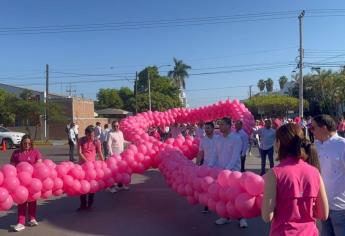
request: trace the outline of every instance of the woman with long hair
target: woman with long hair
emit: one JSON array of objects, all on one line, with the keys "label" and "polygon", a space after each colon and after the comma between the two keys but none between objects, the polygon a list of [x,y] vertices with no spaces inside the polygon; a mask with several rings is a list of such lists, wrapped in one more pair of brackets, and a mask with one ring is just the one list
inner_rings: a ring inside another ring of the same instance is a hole
[{"label": "woman with long hair", "polygon": [[[11,157],[10,163],[15,166],[22,162],[27,162],[33,165],[38,162],[41,162],[41,154],[38,150],[34,148],[33,141],[30,136],[26,134],[22,138],[20,144],[20,148],[14,151]],[[39,224],[36,220],[36,215],[37,201],[26,202],[18,205],[18,224],[13,226],[13,230],[18,232],[25,229],[25,225],[27,209],[28,209],[29,220],[28,225],[32,227],[32,226],[36,226]]]},{"label": "woman with long hair", "polygon": [[316,219],[327,220],[329,209],[324,184],[321,176],[317,153],[315,146],[305,139],[303,131],[297,124],[289,123],[280,127],[276,133],[276,148],[280,164],[270,170],[265,176],[265,186],[262,210],[262,217],[265,222],[272,222],[270,231],[270,235],[298,235],[315,236],[319,234],[316,224]]}]

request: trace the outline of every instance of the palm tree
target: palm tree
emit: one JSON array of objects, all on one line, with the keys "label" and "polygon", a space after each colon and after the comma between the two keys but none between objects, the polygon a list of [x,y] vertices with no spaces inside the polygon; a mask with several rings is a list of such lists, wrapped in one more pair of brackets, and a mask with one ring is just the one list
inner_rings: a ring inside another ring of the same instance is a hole
[{"label": "palm tree", "polygon": [[264,91],[265,87],[265,81],[262,79],[259,80],[257,85],[260,91],[260,92]]},{"label": "palm tree", "polygon": [[174,64],[174,69],[168,72],[168,76],[173,79],[173,81],[176,85],[181,91],[185,89],[185,77],[186,79],[189,75],[187,70],[191,69],[191,66],[184,64],[182,60],[178,60],[175,58],[173,58]]},{"label": "palm tree", "polygon": [[280,89],[283,89],[288,80],[289,79],[285,76],[281,76],[279,79],[279,83]]},{"label": "palm tree", "polygon": [[265,84],[267,92],[272,92],[273,90],[273,80],[271,78],[267,78],[269,79],[265,80]]}]

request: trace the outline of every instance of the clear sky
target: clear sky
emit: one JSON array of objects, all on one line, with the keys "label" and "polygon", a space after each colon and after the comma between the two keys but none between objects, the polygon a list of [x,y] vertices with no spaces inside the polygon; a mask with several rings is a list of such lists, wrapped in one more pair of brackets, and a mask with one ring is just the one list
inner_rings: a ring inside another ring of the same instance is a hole
[{"label": "clear sky", "polygon": [[[298,16],[301,10],[306,9],[304,21],[304,43],[306,64],[320,62],[322,67],[345,64],[345,1],[341,0],[328,1],[316,0],[303,1],[299,0],[280,1],[274,0],[257,1],[211,0],[125,0],[109,0],[105,1],[73,0],[37,1],[1,0],[0,5],[0,82],[23,86],[43,91],[45,86],[44,65],[49,63],[51,71],[51,92],[66,94],[70,81],[72,90],[76,90],[75,94],[94,99],[99,88],[119,88],[123,86],[133,87],[133,80],[136,72],[149,65],[163,65],[172,64],[173,56],[192,66],[186,85],[187,100],[192,107],[209,104],[228,97],[242,99],[248,97],[249,85],[253,85],[253,93],[258,92],[257,81],[269,77],[274,80],[276,90],[278,86],[278,78],[285,74],[290,80],[292,71],[295,69],[299,43]],[[172,67],[165,66],[160,68],[161,74],[166,74]],[[310,72],[310,68],[306,66],[305,73]]]}]

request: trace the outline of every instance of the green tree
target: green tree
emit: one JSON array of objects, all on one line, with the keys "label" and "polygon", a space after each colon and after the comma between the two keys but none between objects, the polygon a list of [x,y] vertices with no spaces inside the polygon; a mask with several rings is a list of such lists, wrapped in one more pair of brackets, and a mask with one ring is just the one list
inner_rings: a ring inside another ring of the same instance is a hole
[{"label": "green tree", "polygon": [[0,89],[0,124],[2,124],[6,126],[9,126],[14,125],[15,121],[15,111],[16,110],[12,109],[13,104],[15,104],[16,100],[17,100],[15,96],[6,92],[5,91]]},{"label": "green tree", "polygon": [[191,68],[192,67],[184,63],[183,62],[182,60],[178,60],[175,58],[173,58],[174,64],[174,69],[168,72],[168,76],[173,79],[173,81],[178,88],[182,90],[186,89],[185,88],[185,79],[189,76],[188,72]]},{"label": "green tree", "polygon": [[[266,96],[255,96],[251,98],[253,99],[249,99],[244,102],[245,104],[248,108],[256,117],[260,115],[264,114],[268,116],[285,116],[287,113],[287,111],[292,110],[297,111],[298,109],[298,99],[293,97],[278,95],[268,95]],[[307,101],[304,102],[306,109],[309,105]]]},{"label": "green tree", "polygon": [[18,96],[23,100],[27,100],[27,101],[32,99],[33,97],[34,96],[32,91],[26,89]]},{"label": "green tree", "polygon": [[152,83],[155,79],[160,77],[158,70],[159,69],[155,66],[149,66],[151,67],[146,67],[144,70],[140,71],[138,75],[137,88],[137,92],[140,93],[147,92],[148,90],[148,76],[149,76],[151,83],[152,85]]},{"label": "green tree", "polygon": [[122,109],[129,111],[134,111],[135,109],[135,107],[133,107],[133,102],[134,94],[132,90],[130,88],[126,87],[121,87],[118,93],[123,102],[123,106]]},{"label": "green tree", "polygon": [[273,85],[274,83],[272,79],[270,78],[269,78],[265,80],[265,84],[267,92],[273,92]]},{"label": "green tree", "polygon": [[120,110],[123,106],[123,101],[120,96],[118,90],[109,88],[105,89],[102,88],[101,90],[100,88],[97,94],[97,100],[96,107],[97,109],[114,108],[120,108]]},{"label": "green tree", "polygon": [[262,79],[259,80],[257,85],[261,93],[262,92],[263,92],[265,88],[266,84],[265,86],[265,81]]},{"label": "green tree", "polygon": [[288,80],[289,79],[285,76],[281,76],[279,79],[279,83],[280,89],[283,89]]}]

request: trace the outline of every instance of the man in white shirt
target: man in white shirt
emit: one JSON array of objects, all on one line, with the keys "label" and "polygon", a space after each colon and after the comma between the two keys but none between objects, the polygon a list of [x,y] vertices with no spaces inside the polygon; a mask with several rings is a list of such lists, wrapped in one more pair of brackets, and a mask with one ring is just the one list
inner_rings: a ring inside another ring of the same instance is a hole
[{"label": "man in white shirt", "polygon": [[[223,118],[220,122],[219,127],[222,134],[216,140],[217,165],[219,168],[226,169],[233,171],[240,171],[241,167],[241,160],[242,142],[241,138],[239,134],[235,132],[231,133],[231,118]],[[215,223],[219,225],[222,225],[230,222],[229,219],[223,218],[219,218]],[[249,227],[248,226],[246,219],[242,218],[240,221],[240,227],[243,228]]]},{"label": "man in white shirt", "polygon": [[273,157],[274,153],[274,146],[276,134],[276,131],[272,128],[272,124],[271,120],[267,119],[266,121],[265,119],[265,127],[260,129],[254,133],[260,134],[259,135],[260,139],[260,144],[259,148],[261,159],[261,175],[264,175],[266,171],[266,156],[268,155],[269,160],[271,169],[274,165]]},{"label": "man in white shirt", "polygon": [[95,140],[99,140],[102,132],[101,124],[100,122],[96,122],[96,125],[94,130]]},{"label": "man in white shirt", "polygon": [[[204,123],[203,121],[199,121],[198,124],[198,126],[196,130],[195,131],[195,137],[201,140],[204,136],[205,137]],[[214,127],[213,128],[214,130]]]},{"label": "man in white shirt", "polygon": [[[205,125],[205,130],[206,136],[203,137],[200,142],[199,146],[199,150],[197,158],[197,163],[199,164],[206,165],[210,167],[212,167],[216,166],[216,161],[217,156],[216,149],[216,143],[217,135],[214,134],[214,123],[212,122],[207,122]],[[206,205],[204,209],[202,212],[204,213],[208,213],[208,208]]]},{"label": "man in white shirt", "polygon": [[79,135],[78,137],[79,131],[79,126],[75,121],[74,123],[74,127],[73,128],[76,138],[77,142],[79,137]]},{"label": "man in white shirt", "polygon": [[74,130],[74,126],[76,125],[72,122],[69,127],[68,134],[69,153],[69,160],[72,162],[76,162],[76,159],[74,157],[74,148],[76,144],[77,141],[76,136]]},{"label": "man in white shirt", "polygon": [[102,144],[103,148],[103,153],[105,158],[107,158],[108,152],[108,146],[107,142],[109,133],[110,131],[110,129],[107,123],[106,125],[105,123],[104,128],[100,136],[100,140]]},{"label": "man in white shirt", "polygon": [[241,156],[241,172],[245,172],[245,165],[246,155],[249,144],[249,137],[245,131],[242,129],[243,125],[242,121],[239,120],[238,122],[237,120],[235,124],[236,132],[240,135],[242,143]]},{"label": "man in white shirt", "polygon": [[313,118],[311,127],[310,128],[313,133],[316,140],[315,143],[319,157],[322,177],[326,188],[330,211],[328,220],[322,222],[322,229],[321,236],[328,236],[332,235],[337,236],[345,236],[345,139],[339,136],[336,131],[336,124],[332,117],[328,115],[319,115]]},{"label": "man in white shirt", "polygon": [[[120,131],[120,126],[118,121],[113,121],[112,124],[112,128],[108,134],[107,140],[108,154],[110,156],[114,154],[120,155],[124,150],[124,146],[125,142],[123,134],[121,130]],[[128,190],[129,188],[128,186],[124,186],[122,183],[118,183],[118,188]],[[116,193],[117,191],[115,186],[109,188],[109,191],[113,193]]]}]

